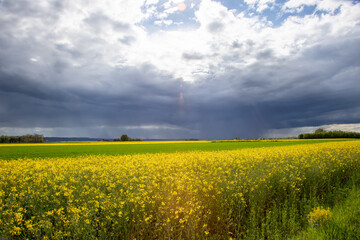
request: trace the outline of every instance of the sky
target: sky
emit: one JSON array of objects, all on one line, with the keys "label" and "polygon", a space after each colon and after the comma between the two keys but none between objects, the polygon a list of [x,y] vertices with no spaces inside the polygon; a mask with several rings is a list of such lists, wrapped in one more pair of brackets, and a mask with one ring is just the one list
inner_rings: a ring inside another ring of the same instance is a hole
[{"label": "sky", "polygon": [[320,126],[330,130],[360,131],[360,1],[342,0],[128,0],[0,0],[0,135],[17,135],[37,133],[50,137],[93,137],[112,138],[127,134],[131,137],[150,139],[221,139],[295,136],[301,132],[312,131]]}]

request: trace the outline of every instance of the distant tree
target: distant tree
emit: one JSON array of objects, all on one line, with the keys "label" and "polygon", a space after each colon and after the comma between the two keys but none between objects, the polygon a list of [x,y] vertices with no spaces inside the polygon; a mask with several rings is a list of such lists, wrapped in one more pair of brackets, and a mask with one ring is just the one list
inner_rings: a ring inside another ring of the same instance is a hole
[{"label": "distant tree", "polygon": [[142,139],[138,138],[132,139],[134,138],[130,138],[130,141],[142,141]]},{"label": "distant tree", "polygon": [[297,137],[299,138],[308,139],[313,139],[332,138],[360,138],[360,133],[356,132],[335,131],[322,131],[324,132],[314,133],[307,133],[301,134]]},{"label": "distant tree", "polygon": [[115,141],[142,141],[142,139],[138,138],[132,138],[125,134],[123,134],[120,138],[116,138],[112,140]]},{"label": "distant tree", "polygon": [[15,136],[10,136],[9,142],[12,143],[20,143],[21,137]]},{"label": "distant tree", "polygon": [[31,135],[32,134],[26,134],[28,135],[24,135],[20,137],[20,142],[23,143],[40,143],[44,142],[44,136],[39,134],[35,134]]},{"label": "distant tree", "polygon": [[34,141],[34,142],[41,143],[45,142],[44,141],[44,135],[40,134],[35,134],[33,135]]},{"label": "distant tree", "polygon": [[326,132],[323,128],[317,128],[319,129],[315,130],[315,133],[319,133]]},{"label": "distant tree", "polygon": [[23,143],[30,143],[32,139],[32,135],[28,134],[26,135],[24,135],[20,137],[20,142]]},{"label": "distant tree", "polygon": [[130,141],[131,139],[128,135],[124,134],[120,137],[121,142],[122,141]]},{"label": "distant tree", "polygon": [[44,136],[39,134],[35,134],[31,135],[32,134],[26,134],[28,135],[18,136],[1,136],[0,139],[0,143],[40,143],[44,142]]},{"label": "distant tree", "polygon": [[9,143],[10,141],[10,137],[8,136],[1,136],[0,141],[2,143]]}]

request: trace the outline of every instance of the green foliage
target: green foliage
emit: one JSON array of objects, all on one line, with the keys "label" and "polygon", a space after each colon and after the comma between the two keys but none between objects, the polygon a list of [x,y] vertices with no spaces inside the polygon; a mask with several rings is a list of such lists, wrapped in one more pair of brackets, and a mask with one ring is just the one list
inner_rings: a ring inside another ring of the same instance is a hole
[{"label": "green foliage", "polygon": [[10,136],[10,138],[9,142],[12,143],[20,143],[21,141],[21,137],[15,136]]},{"label": "green foliage", "polygon": [[315,130],[315,133],[319,133],[326,132],[323,128],[317,128],[319,129]]},{"label": "green foliage", "polygon": [[128,135],[124,134],[119,138],[117,139],[113,139],[113,141],[141,141],[143,140],[139,138],[135,138],[135,139],[129,137]]},{"label": "green foliage", "polygon": [[0,143],[10,143],[10,137],[8,136],[1,136],[0,139]]},{"label": "green foliage", "polygon": [[18,136],[1,136],[0,139],[0,143],[43,143],[44,141],[44,136],[39,134],[35,134],[31,135],[32,134],[26,134],[28,135]]},{"label": "green foliage", "polygon": [[321,131],[317,133],[307,133],[301,134],[297,137],[300,139],[313,139],[332,138],[360,138],[360,133],[356,132],[337,131]]},{"label": "green foliage", "polygon": [[347,191],[347,198],[336,205],[332,208],[333,215],[333,219],[327,223],[321,226],[315,227],[310,226],[305,230],[299,234],[295,237],[291,238],[293,240],[316,240],[339,239],[359,239],[360,233],[360,191],[359,187],[354,186],[351,191]]},{"label": "green foliage", "polygon": [[129,135],[123,134],[120,139],[122,141],[129,141],[130,139],[131,138],[127,136]]}]

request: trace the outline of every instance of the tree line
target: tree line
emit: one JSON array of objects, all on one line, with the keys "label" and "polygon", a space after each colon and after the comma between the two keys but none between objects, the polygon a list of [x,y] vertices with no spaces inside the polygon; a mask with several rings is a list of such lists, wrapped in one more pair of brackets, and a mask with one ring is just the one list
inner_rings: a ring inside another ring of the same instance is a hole
[{"label": "tree line", "polygon": [[134,139],[125,134],[123,134],[120,138],[116,138],[112,140],[115,141],[142,141],[142,139],[138,138],[136,138]]},{"label": "tree line", "polygon": [[301,139],[312,139],[331,138],[360,138],[360,133],[356,132],[340,131],[339,130],[335,131],[324,131],[326,130],[319,128],[321,129],[317,129],[314,133],[303,133],[298,135],[298,138]]},{"label": "tree line", "polygon": [[39,134],[26,134],[28,135],[18,136],[6,136],[4,135],[0,137],[0,143],[43,143],[44,141],[44,136]]}]

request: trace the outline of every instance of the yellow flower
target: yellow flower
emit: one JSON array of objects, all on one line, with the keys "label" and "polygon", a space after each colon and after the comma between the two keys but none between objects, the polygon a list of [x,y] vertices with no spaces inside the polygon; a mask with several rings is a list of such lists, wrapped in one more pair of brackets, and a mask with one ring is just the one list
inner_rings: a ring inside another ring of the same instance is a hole
[{"label": "yellow flower", "polygon": [[[94,233],[96,229],[117,229],[115,234],[129,234],[130,238],[135,237],[143,239],[145,233],[150,232],[158,236],[169,235],[169,240],[195,231],[205,235],[216,234],[217,229],[210,229],[208,223],[216,223],[223,227],[242,208],[252,206],[254,196],[269,196],[280,194],[282,189],[300,195],[306,186],[307,178],[319,179],[323,184],[345,171],[347,177],[351,178],[351,171],[358,171],[358,159],[360,159],[360,141],[354,141],[319,144],[313,144],[284,147],[207,152],[186,152],[130,155],[124,156],[83,156],[74,158],[24,159],[0,162],[0,222],[2,234],[15,238],[22,236],[31,236],[35,239],[50,238],[62,238],[76,234],[82,235]],[[315,208],[308,216],[309,223],[315,226],[331,220],[332,215],[329,209]],[[227,228],[219,229],[227,236]],[[268,207],[265,211],[271,211],[272,201]],[[132,229],[124,229],[129,225]]]},{"label": "yellow flower", "polygon": [[331,213],[330,209],[325,209],[321,207],[318,207],[312,210],[308,215],[308,220],[311,226],[320,226],[329,221],[332,219],[332,211]]}]

